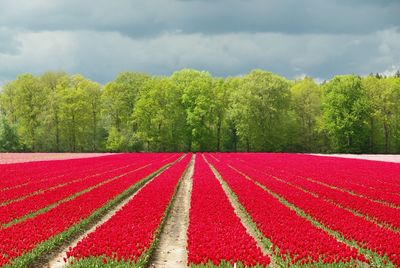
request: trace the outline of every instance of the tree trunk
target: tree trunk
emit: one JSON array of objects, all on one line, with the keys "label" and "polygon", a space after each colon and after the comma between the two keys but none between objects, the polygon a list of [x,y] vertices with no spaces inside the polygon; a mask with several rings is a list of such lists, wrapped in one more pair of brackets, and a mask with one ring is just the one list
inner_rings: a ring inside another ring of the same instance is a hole
[{"label": "tree trunk", "polygon": [[238,138],[236,133],[236,129],[235,128],[231,129],[234,131],[232,131],[233,133],[233,140],[234,148],[234,152],[237,152],[237,148]]},{"label": "tree trunk", "polygon": [[155,140],[159,140],[158,141],[157,147],[158,151],[163,151],[163,142],[161,138],[161,128],[162,124],[161,121],[158,125],[158,138]]},{"label": "tree trunk", "polygon": [[35,152],[36,152],[36,148],[35,143],[36,145],[35,134],[35,130],[36,129],[32,128],[32,151]]},{"label": "tree trunk", "polygon": [[92,151],[95,152],[97,148],[96,149],[97,141],[97,115],[95,111],[93,111],[93,135],[92,139],[93,137],[92,144]]},{"label": "tree trunk", "polygon": [[76,128],[75,116],[76,115],[72,114],[72,151],[75,152],[76,150],[76,132],[75,128]]},{"label": "tree trunk", "polygon": [[349,133],[348,136],[348,150],[346,151],[351,152],[353,151],[352,148],[353,150],[352,145],[352,137]]},{"label": "tree trunk", "polygon": [[217,128],[217,152],[221,151],[220,150],[220,144],[221,128],[221,121],[219,118]]},{"label": "tree trunk", "polygon": [[60,152],[60,134],[59,123],[58,112],[56,112],[55,115],[56,132],[56,151],[59,152]]},{"label": "tree trunk", "polygon": [[307,131],[307,135],[306,139],[307,145],[307,150],[309,153],[312,149],[312,128],[311,119],[309,116],[307,119],[307,128],[306,126]]},{"label": "tree trunk", "polygon": [[188,143],[188,151],[191,152],[192,150],[192,132],[190,131]]},{"label": "tree trunk", "polygon": [[374,134],[374,122],[373,117],[371,117],[370,122],[371,127],[370,140],[370,150],[373,154],[374,152],[374,136],[373,138]]},{"label": "tree trunk", "polygon": [[389,151],[389,128],[387,124],[388,123],[385,123],[383,124],[384,128],[385,144],[385,153],[388,153]]}]

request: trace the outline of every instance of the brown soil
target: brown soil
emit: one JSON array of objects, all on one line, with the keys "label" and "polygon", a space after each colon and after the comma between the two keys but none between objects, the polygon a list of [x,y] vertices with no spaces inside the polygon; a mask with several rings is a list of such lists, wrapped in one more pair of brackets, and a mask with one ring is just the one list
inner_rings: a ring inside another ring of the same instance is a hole
[{"label": "brown soil", "polygon": [[193,157],[186,172],[176,195],[175,200],[171,208],[170,214],[165,223],[165,225],[160,235],[160,239],[154,251],[148,266],[151,267],[175,267],[173,268],[187,267],[187,232],[189,221],[189,214],[192,186],[192,179],[194,164],[194,157]]}]

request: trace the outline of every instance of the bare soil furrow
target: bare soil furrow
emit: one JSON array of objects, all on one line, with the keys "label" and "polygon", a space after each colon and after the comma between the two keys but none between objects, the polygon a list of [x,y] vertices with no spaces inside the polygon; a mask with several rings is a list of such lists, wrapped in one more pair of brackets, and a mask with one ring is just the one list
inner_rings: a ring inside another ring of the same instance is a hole
[{"label": "bare soil furrow", "polygon": [[165,223],[165,225],[160,235],[159,241],[154,251],[148,266],[151,267],[174,267],[178,268],[183,267],[187,267],[187,232],[189,221],[189,214],[192,186],[192,179],[194,164],[194,155],[182,180],[174,201],[172,205],[170,213]]}]

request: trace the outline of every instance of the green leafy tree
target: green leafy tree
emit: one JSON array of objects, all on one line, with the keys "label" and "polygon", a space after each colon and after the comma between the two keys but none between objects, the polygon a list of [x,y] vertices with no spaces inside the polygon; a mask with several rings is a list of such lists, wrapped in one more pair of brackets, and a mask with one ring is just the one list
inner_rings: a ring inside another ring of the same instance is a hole
[{"label": "green leafy tree", "polygon": [[120,133],[116,127],[111,127],[110,131],[109,132],[106,144],[106,149],[113,152],[117,152],[126,151],[128,146],[127,139],[126,141],[125,136]]},{"label": "green leafy tree", "polygon": [[367,122],[371,112],[371,103],[367,97],[366,90],[362,87],[361,78],[353,75],[347,75],[345,76],[337,76],[323,86],[323,112],[321,124],[321,129],[327,132],[332,144],[332,148],[336,151],[341,152],[354,153],[363,152],[368,144],[368,134],[369,130]]},{"label": "green leafy tree", "polygon": [[136,126],[133,124],[132,115],[139,97],[141,91],[145,83],[150,80],[150,76],[144,73],[124,72],[119,74],[115,80],[105,85],[102,95],[102,115],[105,121],[106,128],[109,132],[112,127],[116,128],[119,134],[124,135],[124,140],[128,141],[126,150],[138,150],[137,141],[135,134],[136,130]]},{"label": "green leafy tree", "polygon": [[139,138],[146,144],[146,150],[159,151],[181,151],[185,148],[183,142],[185,132],[181,130],[185,128],[185,110],[180,102],[181,96],[174,84],[169,78],[154,78],[146,83],[135,108],[133,115],[135,123],[138,127]]},{"label": "green leafy tree", "polygon": [[23,74],[0,88],[0,117],[1,139],[0,150],[55,151],[167,151],[234,151],[359,152],[398,153],[400,149],[400,78],[396,75],[389,77],[378,74],[362,78],[352,75],[334,77],[331,81],[318,85],[309,77],[295,81],[289,81],[275,74],[261,70],[254,70],[243,76],[223,78],[213,77],[207,72],[187,69],[174,72],[170,77],[158,77],[136,72],[122,72],[104,87],[79,75],[71,76],[63,72],[47,72],[40,76]]},{"label": "green leafy tree", "polygon": [[3,116],[0,116],[0,152],[11,152],[18,151],[20,150],[20,146],[18,137],[14,128],[10,126],[7,119]]},{"label": "green leafy tree", "polygon": [[60,116],[62,131],[66,149],[73,152],[87,150],[87,143],[85,137],[89,133],[90,119],[89,114],[90,112],[86,97],[87,97],[84,88],[86,82],[83,76],[77,75],[67,79],[58,85],[59,89],[57,90],[60,100]]},{"label": "green leafy tree", "polygon": [[95,152],[100,146],[100,134],[103,127],[101,117],[100,118],[102,104],[101,97],[102,96],[101,85],[95,82],[88,80],[84,80],[80,85],[84,91],[84,96],[88,106],[88,110],[89,114],[88,113],[90,124],[89,122],[90,128],[89,135],[87,136],[87,140],[91,151]]},{"label": "green leafy tree", "polygon": [[238,112],[238,104],[235,100],[237,97],[237,92],[241,84],[242,78],[240,77],[228,77],[224,82],[226,87],[228,90],[228,98],[222,101],[222,105],[226,108],[225,125],[226,123],[225,133],[224,148],[228,151],[232,151],[236,152],[238,149],[238,144],[240,140],[239,136],[237,132],[236,124],[238,123],[237,116],[241,116]]},{"label": "green leafy tree", "polygon": [[60,113],[61,97],[58,91],[60,87],[58,87],[59,83],[68,79],[68,75],[63,72],[46,72],[40,77],[40,81],[41,85],[46,93],[44,104],[44,112],[42,124],[41,139],[44,144],[44,149],[47,151],[55,151],[57,152],[62,150],[61,143],[61,126]]},{"label": "green leafy tree", "polygon": [[5,115],[9,122],[13,124],[17,124],[19,118],[17,110],[18,110],[17,97],[16,99],[17,91],[15,88],[15,83],[11,82],[6,84],[3,88],[0,88],[0,112],[1,112]]},{"label": "green leafy tree", "polygon": [[230,96],[230,92],[227,84],[224,79],[220,78],[215,78],[213,81],[213,92],[215,104],[214,112],[215,116],[216,140],[216,144],[215,151],[221,151],[225,134],[227,130],[228,125],[227,124],[228,111],[230,103],[229,104]]},{"label": "green leafy tree", "polygon": [[310,77],[306,77],[295,82],[291,88],[292,105],[291,105],[294,112],[295,119],[299,128],[297,132],[297,141],[299,145],[298,149],[302,151],[317,151],[318,139],[317,120],[321,113],[321,91],[319,86]]},{"label": "green leafy tree", "polygon": [[38,149],[38,142],[37,138],[38,132],[41,122],[41,116],[44,109],[43,100],[45,100],[45,92],[38,79],[30,74],[24,74],[17,77],[17,79],[5,85],[3,101],[5,104],[5,108],[8,112],[12,123],[16,123],[18,135],[20,138],[22,144],[29,150],[36,151]]},{"label": "green leafy tree", "polygon": [[282,150],[284,146],[285,126],[284,120],[286,116],[290,102],[290,84],[286,79],[268,72],[260,70],[254,70],[244,77],[241,81],[239,88],[233,95],[232,113],[237,131],[237,134],[244,143],[247,151],[253,150],[260,151],[273,151]]},{"label": "green leafy tree", "polygon": [[215,150],[215,133],[214,128],[216,119],[215,116],[215,101],[213,93],[213,81],[211,76],[208,72],[186,69],[173,73],[171,79],[182,93],[182,103],[186,111],[186,127],[188,150],[200,151]]},{"label": "green leafy tree", "polygon": [[[379,78],[375,76],[369,76],[363,79],[363,86],[366,90],[369,98],[371,101],[372,111],[369,122],[371,129],[370,143],[371,151],[383,152],[387,153],[396,151],[394,147],[398,136],[400,96],[400,88],[399,79],[395,77]],[[380,144],[383,144],[383,150],[379,150]]]}]

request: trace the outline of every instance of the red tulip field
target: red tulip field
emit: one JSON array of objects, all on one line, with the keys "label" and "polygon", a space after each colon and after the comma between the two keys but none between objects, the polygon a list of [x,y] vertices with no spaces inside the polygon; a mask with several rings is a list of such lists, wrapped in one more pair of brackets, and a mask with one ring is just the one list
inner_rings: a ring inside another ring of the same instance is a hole
[{"label": "red tulip field", "polygon": [[0,267],[7,267],[396,267],[400,267],[400,163],[300,154],[268,153],[128,153],[124,154],[101,154],[89,156],[25,157],[14,155],[18,161],[4,161],[0,166]]}]

